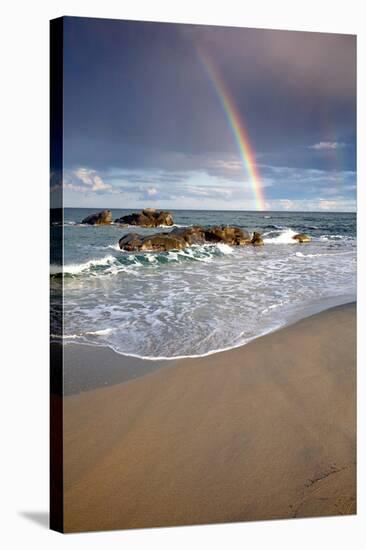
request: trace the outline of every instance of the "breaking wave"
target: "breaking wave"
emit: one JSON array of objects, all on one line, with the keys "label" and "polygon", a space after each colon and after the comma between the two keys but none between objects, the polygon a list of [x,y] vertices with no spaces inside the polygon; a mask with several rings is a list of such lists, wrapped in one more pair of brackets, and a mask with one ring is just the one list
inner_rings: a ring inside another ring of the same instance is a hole
[{"label": "breaking wave", "polygon": [[293,237],[299,232],[297,232],[290,228],[285,228],[283,229],[275,229],[275,230],[263,233],[263,239],[265,243],[274,244],[297,244],[297,241]]},{"label": "breaking wave", "polygon": [[234,253],[234,248],[224,243],[199,245],[193,245],[182,250],[173,250],[166,252],[156,252],[132,253],[120,250],[118,243],[106,247],[119,253],[116,255],[108,255],[98,259],[93,259],[83,263],[67,264],[63,267],[59,265],[50,265],[50,274],[54,277],[74,277],[87,275],[88,276],[102,276],[113,275],[123,272],[131,272],[135,269],[140,267],[164,265],[172,263],[193,262],[200,262],[207,263],[211,262],[216,258],[226,256]]}]

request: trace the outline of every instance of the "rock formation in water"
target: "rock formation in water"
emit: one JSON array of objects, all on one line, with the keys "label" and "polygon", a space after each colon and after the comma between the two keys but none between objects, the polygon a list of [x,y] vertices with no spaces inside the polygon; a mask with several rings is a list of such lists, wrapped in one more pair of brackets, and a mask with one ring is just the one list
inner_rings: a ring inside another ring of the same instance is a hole
[{"label": "rock formation in water", "polygon": [[130,233],[126,235],[119,240],[119,245],[121,249],[128,251],[165,251],[177,249],[182,249],[194,244],[215,243],[223,243],[234,246],[252,244],[264,244],[259,242],[260,235],[256,233],[256,243],[253,242],[253,239],[247,231],[237,227],[224,226],[220,227],[205,228],[200,226],[193,226],[186,228],[175,228],[170,232],[164,232],[146,236],[134,233]]},{"label": "rock formation in water", "polygon": [[115,223],[122,224],[134,225],[144,227],[152,228],[160,226],[172,226],[174,222],[173,223],[173,218],[171,213],[166,211],[159,211],[153,208],[147,208],[138,213],[134,213],[127,215],[115,220]]},{"label": "rock formation in water", "polygon": [[100,212],[92,214],[83,219],[81,223],[85,224],[96,225],[101,225],[110,224],[112,221],[112,214],[110,210],[104,210]]}]

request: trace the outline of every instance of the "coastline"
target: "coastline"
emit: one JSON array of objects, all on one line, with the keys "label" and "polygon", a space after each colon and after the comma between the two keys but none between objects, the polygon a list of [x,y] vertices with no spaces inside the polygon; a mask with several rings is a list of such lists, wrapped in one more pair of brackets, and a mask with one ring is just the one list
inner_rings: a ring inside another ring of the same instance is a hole
[{"label": "coastline", "polygon": [[[64,394],[68,395],[115,384],[125,382],[130,379],[134,379],[156,371],[161,368],[167,368],[175,366],[178,362],[209,357],[243,348],[249,344],[271,334],[291,326],[306,318],[314,316],[335,308],[357,303],[348,295],[339,297],[320,300],[302,308],[288,318],[286,323],[254,338],[245,343],[236,345],[228,348],[213,351],[203,355],[166,358],[147,358],[118,352],[107,346],[90,344],[78,342],[64,344]],[[54,342],[51,345],[51,352],[61,344]],[[93,361],[89,360],[93,353]],[[85,372],[86,367],[88,371],[86,377]]]},{"label": "coastline", "polygon": [[[137,378],[125,378],[138,364],[110,350],[110,363],[100,388],[96,382],[64,398],[65,531],[129,528],[347,514],[355,513],[356,507],[356,394],[356,304],[352,303],[323,311],[256,339],[243,346],[204,357],[161,362],[141,361],[150,365],[150,371]],[[105,364],[105,349],[90,354],[89,346],[77,346],[90,358],[81,360],[79,367],[97,373]],[[116,373],[117,363],[126,376],[122,381]]]}]

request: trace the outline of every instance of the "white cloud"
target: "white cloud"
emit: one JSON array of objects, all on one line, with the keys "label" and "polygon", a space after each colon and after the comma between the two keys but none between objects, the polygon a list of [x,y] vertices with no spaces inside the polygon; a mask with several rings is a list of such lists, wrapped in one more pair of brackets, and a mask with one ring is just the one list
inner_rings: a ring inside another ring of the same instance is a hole
[{"label": "white cloud", "polygon": [[104,191],[112,189],[111,185],[105,183],[95,170],[80,167],[71,174],[76,177],[79,182],[82,182],[87,189],[86,189],[79,185],[74,185],[74,190],[81,190],[76,188],[81,187],[83,191],[87,190],[96,191]]},{"label": "white cloud", "polygon": [[[96,207],[101,205],[101,194],[111,198],[110,206],[119,207],[143,208],[153,201],[159,208],[236,209],[256,209],[256,200],[250,180],[243,172],[241,164],[232,159],[217,164],[215,168],[226,168],[225,175],[220,176],[215,172],[199,171],[173,172],[161,170],[142,170],[128,171],[115,169],[101,172],[85,167],[65,171],[63,184],[66,192],[67,204],[88,204]],[[262,177],[262,188],[270,187],[270,197],[266,198],[267,193],[265,188],[264,192],[267,210],[300,211],[355,211],[356,207],[355,195],[356,173],[350,170],[338,171],[259,164]],[[227,177],[231,167],[233,174],[237,169],[241,175],[239,179]]]},{"label": "white cloud", "polygon": [[279,206],[281,209],[286,210],[294,210],[296,207],[296,202],[292,200],[286,199],[280,199],[279,201],[278,199]]},{"label": "white cloud", "polygon": [[309,146],[310,149],[319,150],[333,150],[342,148],[346,147],[346,143],[333,141],[334,142],[328,141],[322,141]]},{"label": "white cloud", "polygon": [[280,211],[284,210],[289,211],[308,211],[312,212],[321,211],[350,212],[356,212],[356,200],[350,199],[339,196],[331,200],[321,198],[317,199],[295,199],[291,200],[285,199],[274,199],[266,202],[266,210]]},{"label": "white cloud", "polygon": [[77,192],[85,192],[85,187],[81,185],[75,185],[75,184],[64,181],[63,188],[69,190]]}]

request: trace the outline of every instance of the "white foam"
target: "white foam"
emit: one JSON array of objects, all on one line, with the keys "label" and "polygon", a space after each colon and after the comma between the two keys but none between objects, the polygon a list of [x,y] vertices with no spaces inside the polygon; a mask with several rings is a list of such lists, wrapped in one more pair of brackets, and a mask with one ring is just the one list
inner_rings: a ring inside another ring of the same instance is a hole
[{"label": "white foam", "polygon": [[89,331],[84,334],[90,335],[92,335],[103,336],[108,335],[113,332],[114,329],[112,328],[105,328],[107,329],[103,329],[94,331]]},{"label": "white foam", "polygon": [[64,273],[71,274],[75,275],[83,272],[88,270],[93,267],[98,266],[103,266],[103,265],[107,266],[113,264],[117,259],[113,256],[109,255],[99,259],[93,259],[86,262],[85,263],[64,265],[62,270],[62,266],[52,264],[50,267],[50,274]]},{"label": "white foam", "polygon": [[348,241],[353,240],[353,237],[348,235],[338,235],[334,234],[336,235],[321,235],[319,238],[320,241],[343,241],[341,240]]},{"label": "white foam", "polygon": [[[237,343],[220,348],[216,348],[203,353],[193,354],[185,354],[169,356],[156,356],[140,355],[136,353],[131,353],[122,351],[110,344],[107,346],[115,352],[120,355],[148,361],[172,361],[184,359],[188,359],[201,358],[236,349],[245,345],[254,340],[281,328],[286,325],[286,321],[273,323],[273,325],[264,329],[256,335],[248,338],[238,339]],[[89,345],[98,347],[106,345],[104,344],[96,344],[92,342],[80,342],[80,345]]]},{"label": "white foam", "polygon": [[[129,252],[119,250],[117,239],[124,231],[110,230],[97,240],[93,234],[76,242],[68,261],[73,272],[80,274],[65,279],[65,332],[70,333],[61,341],[71,345],[80,344],[105,345],[124,355],[154,360],[200,357],[242,345],[268,331],[272,331],[314,300],[335,296],[342,292],[352,291],[355,285],[355,249],[352,241],[331,239],[323,243],[319,237],[327,228],[314,231],[312,242],[305,246],[286,246],[297,242],[292,238],[301,228],[293,222],[275,219],[268,222],[261,221],[260,225],[268,225],[263,236],[266,245],[260,250],[250,247],[232,247],[224,243],[203,243],[168,252],[150,251]],[[133,227],[143,234],[149,234],[149,230]],[[54,266],[54,272],[62,272],[62,266]],[[274,221],[288,225],[275,226]],[[70,272],[70,266],[65,266],[65,272]]]},{"label": "white foam", "polygon": [[110,249],[121,252],[121,250],[119,246],[119,245],[118,241],[117,243],[110,245],[109,245],[106,247],[104,247]]},{"label": "white foam", "polygon": [[169,251],[168,254],[168,261],[178,261],[178,256],[177,252]]},{"label": "white foam", "polygon": [[354,251],[341,251],[343,252],[333,253],[322,253],[308,254],[304,254],[301,252],[296,252],[295,256],[298,257],[304,257],[304,258],[308,257],[309,258],[320,257],[331,256],[329,257],[337,256],[341,256],[349,254],[354,255]]},{"label": "white foam", "polygon": [[[156,227],[159,228],[174,228],[172,227],[180,228],[189,227],[189,226],[177,224],[175,223],[171,225],[167,225],[161,224]],[[152,227],[151,229],[153,229]]]},{"label": "white foam", "polygon": [[233,248],[225,243],[219,243],[216,245],[218,249],[219,249],[221,253],[225,255],[229,254],[233,254]]},{"label": "white foam", "polygon": [[70,335],[64,334],[61,335],[57,334],[50,334],[50,337],[54,339],[76,339],[80,338],[80,335],[74,334],[68,334]]},{"label": "white foam", "polygon": [[[278,236],[278,231],[275,231],[269,232],[264,235],[268,236],[264,238],[264,242],[270,244],[297,244],[297,242],[293,237],[298,233],[290,228],[285,228],[285,229],[281,231],[279,235]],[[269,236],[274,233],[276,233],[276,236],[271,237]]]}]

